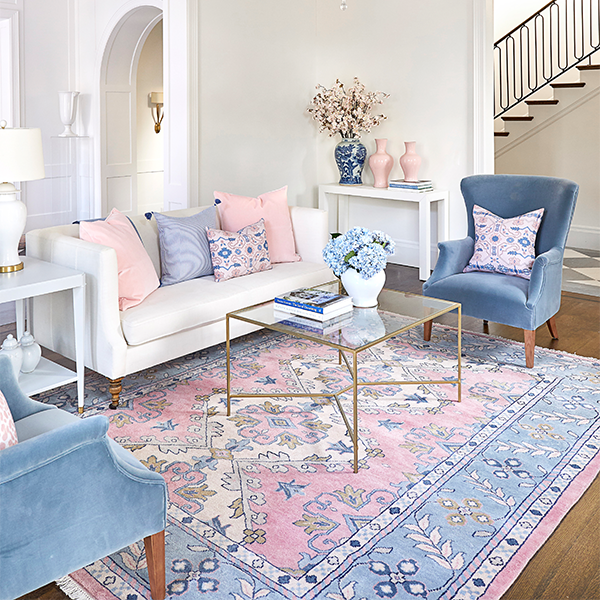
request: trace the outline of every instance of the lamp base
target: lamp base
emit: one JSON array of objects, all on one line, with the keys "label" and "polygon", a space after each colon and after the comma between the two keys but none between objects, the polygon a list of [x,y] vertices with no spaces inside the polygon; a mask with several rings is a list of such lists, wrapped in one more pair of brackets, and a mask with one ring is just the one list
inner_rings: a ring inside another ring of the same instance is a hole
[{"label": "lamp base", "polygon": [[0,274],[10,273],[15,272],[22,270],[24,266],[23,262],[20,262],[19,264],[7,266],[0,266]]}]

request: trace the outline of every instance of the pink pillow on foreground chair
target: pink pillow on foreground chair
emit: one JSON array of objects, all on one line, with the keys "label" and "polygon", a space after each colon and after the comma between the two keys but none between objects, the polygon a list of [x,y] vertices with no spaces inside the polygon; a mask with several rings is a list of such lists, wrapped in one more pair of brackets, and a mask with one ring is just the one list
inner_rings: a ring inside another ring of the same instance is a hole
[{"label": "pink pillow on foreground chair", "polygon": [[80,222],[79,234],[81,239],[111,247],[115,249],[117,255],[118,271],[119,307],[122,311],[140,304],[147,296],[159,287],[160,283],[152,262],[135,229],[127,217],[121,213],[117,209],[113,209],[105,221]]},{"label": "pink pillow on foreground chair", "polygon": [[247,226],[264,219],[271,263],[295,262],[301,260],[300,256],[296,254],[293,230],[287,202],[287,186],[276,190],[262,194],[256,198],[241,196],[224,192],[214,191],[215,204],[217,205],[222,229],[231,232],[237,232]]}]

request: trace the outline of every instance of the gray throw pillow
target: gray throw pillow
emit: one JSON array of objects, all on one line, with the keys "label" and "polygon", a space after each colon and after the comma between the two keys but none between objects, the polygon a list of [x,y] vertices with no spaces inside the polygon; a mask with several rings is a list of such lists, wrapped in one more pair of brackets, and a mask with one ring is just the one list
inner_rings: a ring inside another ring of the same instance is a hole
[{"label": "gray throw pillow", "polygon": [[207,227],[216,228],[216,207],[213,206],[189,217],[176,217],[168,216],[158,213],[153,213],[158,225],[162,272],[161,285],[169,285],[206,275],[214,274],[206,231]]}]

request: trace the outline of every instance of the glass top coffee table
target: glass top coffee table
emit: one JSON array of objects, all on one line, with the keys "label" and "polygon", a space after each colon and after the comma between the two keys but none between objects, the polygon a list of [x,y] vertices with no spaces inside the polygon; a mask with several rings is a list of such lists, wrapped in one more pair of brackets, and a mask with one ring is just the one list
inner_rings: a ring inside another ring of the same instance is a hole
[{"label": "glass top coffee table", "polygon": [[[314,331],[310,328],[289,324],[289,315],[276,310],[273,300],[226,314],[226,368],[227,390],[227,416],[231,415],[231,398],[274,397],[333,397],[337,405],[353,443],[354,455],[354,473],[358,471],[358,420],[357,409],[358,387],[362,386],[422,384],[449,384],[457,386],[459,402],[461,398],[461,304],[398,291],[385,289],[380,292],[378,308],[355,308],[334,327],[323,333]],[[336,392],[306,393],[243,393],[235,394],[231,393],[230,319],[242,321],[267,329],[281,332],[338,349],[339,363],[344,362],[352,378],[352,383]],[[358,365],[357,358],[359,353],[413,328],[455,309],[458,314],[457,357],[457,371],[456,378],[436,380],[392,381],[360,381],[358,377]],[[351,390],[353,399],[353,411],[351,424],[338,397]],[[338,292],[340,282],[334,281],[316,288],[328,291]]]}]

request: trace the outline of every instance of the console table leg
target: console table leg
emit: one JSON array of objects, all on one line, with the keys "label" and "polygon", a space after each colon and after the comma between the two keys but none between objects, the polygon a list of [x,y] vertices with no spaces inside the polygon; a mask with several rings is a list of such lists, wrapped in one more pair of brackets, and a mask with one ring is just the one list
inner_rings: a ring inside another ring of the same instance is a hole
[{"label": "console table leg", "polygon": [[358,416],[357,403],[358,387],[357,358],[357,354],[355,351],[353,354],[353,427],[353,436],[354,460],[354,473],[358,473]]},{"label": "console table leg", "polygon": [[419,238],[418,242],[419,250],[419,279],[423,281],[427,280],[431,274],[431,264],[430,257],[431,251],[430,247],[431,243],[430,220],[430,200],[425,196],[419,203]]},{"label": "console table leg", "polygon": [[108,408],[115,410],[119,407],[119,397],[122,390],[122,377],[113,380],[109,380],[109,391],[112,397],[112,401]]}]

